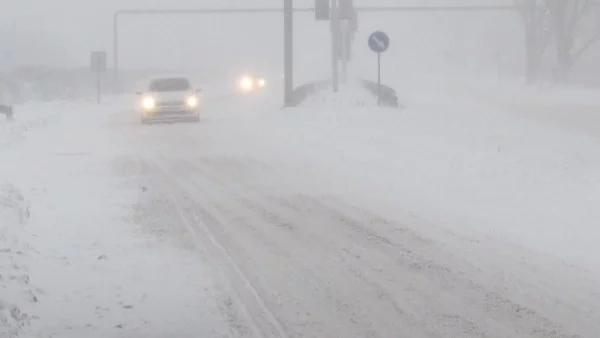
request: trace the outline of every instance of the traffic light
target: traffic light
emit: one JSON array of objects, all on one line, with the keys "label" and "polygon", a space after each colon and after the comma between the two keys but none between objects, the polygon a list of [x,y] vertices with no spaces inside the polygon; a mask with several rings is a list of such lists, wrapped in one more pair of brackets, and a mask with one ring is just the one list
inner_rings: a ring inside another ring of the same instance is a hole
[{"label": "traffic light", "polygon": [[316,20],[321,21],[326,21],[330,19],[330,0],[315,0],[315,16]]},{"label": "traffic light", "polygon": [[354,1],[352,0],[339,0],[339,16],[341,20],[351,20],[354,16]]}]

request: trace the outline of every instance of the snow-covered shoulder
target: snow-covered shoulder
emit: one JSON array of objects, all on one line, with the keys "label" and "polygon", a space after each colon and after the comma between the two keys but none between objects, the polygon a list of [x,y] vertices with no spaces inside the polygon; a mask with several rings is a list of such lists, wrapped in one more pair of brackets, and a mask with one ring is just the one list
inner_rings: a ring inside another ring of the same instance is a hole
[{"label": "snow-covered shoulder", "polygon": [[[122,106],[109,103],[100,106],[83,103],[79,104],[43,104],[26,107],[28,113],[19,117],[14,123],[20,134],[19,142],[6,143],[0,155],[0,291],[0,337],[96,337],[117,336],[121,331],[129,334],[170,333],[176,328],[206,336],[221,335],[214,315],[219,313],[211,289],[210,275],[197,260],[197,256],[179,244],[176,249],[157,240],[156,233],[143,228],[140,221],[159,202],[158,192],[144,191],[134,156],[125,152],[110,136],[111,117],[124,114]],[[176,236],[163,235],[165,240],[175,240]],[[5,140],[15,136],[3,134]]]}]

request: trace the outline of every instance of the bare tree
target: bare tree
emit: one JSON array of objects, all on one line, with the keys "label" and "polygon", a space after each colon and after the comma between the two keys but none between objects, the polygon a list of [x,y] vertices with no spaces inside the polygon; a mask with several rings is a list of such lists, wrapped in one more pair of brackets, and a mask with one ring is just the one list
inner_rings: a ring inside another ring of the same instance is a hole
[{"label": "bare tree", "polygon": [[556,48],[556,65],[552,70],[556,82],[566,82],[573,66],[590,47],[600,40],[600,0],[514,0],[516,6],[523,19],[525,34],[525,44],[526,58],[525,62],[527,83],[531,84],[536,82],[541,72],[542,60],[550,42],[555,42]]},{"label": "bare tree", "polygon": [[598,4],[599,0],[545,0],[548,6],[552,23],[552,29],[555,36],[556,44],[556,67],[554,71],[555,80],[559,82],[566,82],[571,69],[576,62],[584,53],[587,50],[600,39],[600,30]]},{"label": "bare tree", "polygon": [[536,82],[539,76],[542,63],[542,59],[552,35],[552,31],[550,27],[550,10],[546,0],[514,0],[517,8],[523,19],[525,35],[525,64],[526,80],[528,84],[532,84]]}]

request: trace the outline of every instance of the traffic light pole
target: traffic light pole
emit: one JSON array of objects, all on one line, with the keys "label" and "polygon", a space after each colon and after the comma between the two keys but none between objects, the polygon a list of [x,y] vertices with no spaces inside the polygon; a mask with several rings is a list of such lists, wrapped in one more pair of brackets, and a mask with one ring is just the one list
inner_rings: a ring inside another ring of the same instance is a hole
[{"label": "traffic light pole", "polygon": [[331,0],[331,4],[330,17],[332,38],[331,42],[332,52],[331,58],[332,64],[332,84],[333,92],[336,93],[339,91],[339,75],[340,37],[340,23],[338,7],[338,0]]},{"label": "traffic light pole", "polygon": [[293,103],[293,31],[293,0],[284,0],[284,102],[285,106],[291,106]]},{"label": "traffic light pole", "polygon": [[340,44],[341,67],[341,71],[340,82],[345,85],[347,82],[347,73],[348,59],[349,61],[348,55],[349,41],[348,37],[349,35],[348,26],[346,21],[340,21],[341,28],[340,29],[341,35],[340,33],[340,38],[341,46]]},{"label": "traffic light pole", "polygon": [[[113,69],[115,82],[119,81],[120,62],[119,39],[119,28],[120,18],[127,15],[191,15],[224,14],[284,13],[284,32],[285,40],[284,61],[285,67],[284,71],[286,80],[285,89],[285,103],[290,104],[293,90],[293,13],[297,12],[314,13],[315,8],[293,8],[293,0],[284,0],[284,8],[265,8],[195,9],[141,9],[119,10],[113,14]],[[356,7],[356,12],[477,12],[500,11],[514,11],[516,6],[461,6],[457,7],[445,6],[396,6],[384,7],[375,6],[371,7]],[[339,7],[338,0],[331,0],[336,8],[331,12],[332,30],[332,72],[334,91],[338,91],[339,75],[338,65],[340,40]]]}]

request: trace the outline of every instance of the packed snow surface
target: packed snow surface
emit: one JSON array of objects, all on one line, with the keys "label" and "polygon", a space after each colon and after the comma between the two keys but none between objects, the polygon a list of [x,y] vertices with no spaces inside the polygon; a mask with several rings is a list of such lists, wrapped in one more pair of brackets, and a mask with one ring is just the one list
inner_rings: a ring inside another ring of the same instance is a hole
[{"label": "packed snow surface", "polygon": [[[279,110],[272,100],[244,97],[207,101],[201,123],[140,125],[130,97],[112,99],[100,105],[82,102],[21,106],[13,123],[0,123],[0,338],[11,337],[475,337],[597,338],[600,334],[600,250],[597,245],[600,191],[600,138],[575,117],[590,114],[576,99],[549,111],[542,95],[525,102],[509,92],[437,90],[401,92],[404,109],[378,109],[363,91],[345,87],[337,97],[314,96],[302,107]],[[574,123],[567,128],[553,117],[568,113]]]}]

